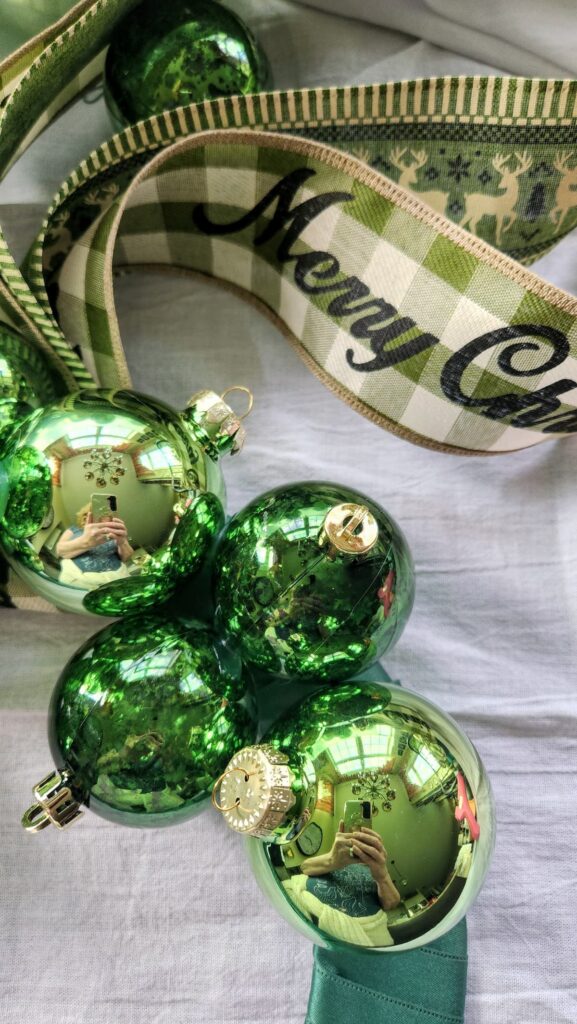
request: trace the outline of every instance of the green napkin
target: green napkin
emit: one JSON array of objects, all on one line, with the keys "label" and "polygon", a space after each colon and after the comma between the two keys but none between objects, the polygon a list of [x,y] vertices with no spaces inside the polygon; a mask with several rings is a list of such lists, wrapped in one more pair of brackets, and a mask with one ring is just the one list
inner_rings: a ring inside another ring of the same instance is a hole
[{"label": "green napkin", "polygon": [[314,966],[308,1009],[305,1024],[390,1024],[459,1024],[464,1020],[467,973],[467,930],[464,918],[455,928],[434,943],[407,952],[378,954],[373,952],[335,951],[315,947]]}]

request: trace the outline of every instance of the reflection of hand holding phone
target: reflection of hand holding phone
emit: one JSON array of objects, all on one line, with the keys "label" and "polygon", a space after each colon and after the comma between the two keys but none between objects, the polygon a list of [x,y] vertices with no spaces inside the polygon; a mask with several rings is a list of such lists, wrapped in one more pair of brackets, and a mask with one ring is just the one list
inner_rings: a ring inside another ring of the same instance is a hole
[{"label": "reflection of hand holding phone", "polygon": [[372,824],[371,801],[350,800],[345,802],[344,813],[344,831],[347,833],[358,831],[363,827],[372,828]]},{"label": "reflection of hand holding phone", "polygon": [[91,494],[91,499],[92,521],[96,524],[102,517],[107,517],[114,516],[117,511],[117,498],[115,494],[104,493],[100,492]]}]

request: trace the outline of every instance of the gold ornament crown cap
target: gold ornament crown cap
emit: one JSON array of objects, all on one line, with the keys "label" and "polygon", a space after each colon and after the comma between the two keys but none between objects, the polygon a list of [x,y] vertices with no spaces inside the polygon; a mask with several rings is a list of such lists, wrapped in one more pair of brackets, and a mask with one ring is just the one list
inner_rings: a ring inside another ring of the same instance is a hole
[{"label": "gold ornament crown cap", "polygon": [[[210,390],[202,390],[193,395],[187,404],[184,414],[186,421],[192,425],[195,436],[210,457],[216,460],[226,452],[234,454],[242,449],[247,434],[242,422],[251,411],[253,404],[253,395],[249,389],[239,384],[226,389],[221,396]],[[239,414],[224,400],[227,395],[238,390],[248,396],[248,407],[244,413]]]},{"label": "gold ornament crown cap", "polygon": [[327,512],[319,538],[319,546],[329,545],[328,556],[333,559],[339,553],[354,555],[363,554],[369,551],[376,543],[379,535],[378,525],[374,517],[366,506],[354,503],[344,503],[334,506]]},{"label": "gold ornament crown cap", "polygon": [[27,809],[22,818],[22,825],[28,831],[34,833],[41,831],[52,824],[61,829],[66,828],[84,814],[80,809],[80,805],[73,795],[68,785],[70,778],[69,773],[54,770],[39,782],[33,789],[33,794],[37,802]]},{"label": "gold ornament crown cap", "polygon": [[236,753],[214,785],[212,795],[213,806],[221,812],[229,827],[238,832],[262,838],[270,838],[284,822],[287,814],[297,800],[291,788],[296,779],[288,764],[288,757],[268,744],[247,746]]}]

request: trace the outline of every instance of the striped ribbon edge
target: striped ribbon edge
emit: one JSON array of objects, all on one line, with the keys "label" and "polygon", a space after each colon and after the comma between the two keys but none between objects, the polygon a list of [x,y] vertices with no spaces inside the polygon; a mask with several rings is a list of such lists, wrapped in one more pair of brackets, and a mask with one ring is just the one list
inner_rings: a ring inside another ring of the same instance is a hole
[{"label": "striped ribbon edge", "polygon": [[[4,175],[14,162],[49,124],[65,105],[73,100],[102,70],[104,56],[102,47],[114,25],[138,0],[82,0],[61,19],[7,58],[0,65],[0,175]],[[34,343],[39,344],[39,332],[48,344],[51,362],[68,389],[94,384],[93,378],[80,359],[72,350],[57,325],[45,295],[42,302],[33,294],[11,255],[6,239],[0,229],[0,274],[5,286],[0,292],[0,307],[7,305],[2,300],[6,287],[12,296],[12,323],[16,314],[17,325]],[[67,65],[68,71],[55,76],[54,71],[58,63]],[[108,19],[104,27],[98,27],[97,20],[107,15]],[[29,104],[37,112],[31,117],[27,108]],[[5,147],[6,133],[10,140]]]}]

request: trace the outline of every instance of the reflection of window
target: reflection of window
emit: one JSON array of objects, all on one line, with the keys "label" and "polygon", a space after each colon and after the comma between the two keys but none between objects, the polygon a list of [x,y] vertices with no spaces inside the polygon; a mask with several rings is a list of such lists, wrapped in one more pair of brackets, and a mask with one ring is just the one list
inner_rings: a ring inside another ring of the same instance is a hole
[{"label": "reflection of window", "polygon": [[413,764],[407,771],[407,776],[410,781],[420,786],[425,785],[438,771],[441,766],[441,763],[428,748],[425,755],[421,751],[417,756]]},{"label": "reflection of window", "polygon": [[440,766],[440,764],[432,754],[428,753],[426,758],[421,755],[418,756],[412,766],[407,772],[409,779],[422,786],[435,775]]},{"label": "reflection of window", "polygon": [[177,464],[174,454],[170,446],[164,445],[147,451],[139,453],[138,460],[141,465],[150,469],[167,468]]},{"label": "reflection of window", "polygon": [[359,750],[356,737],[352,737],[347,739],[328,742],[331,755],[335,765],[339,770],[340,774],[343,774],[343,770],[350,770],[354,764],[361,765]]},{"label": "reflection of window", "polygon": [[321,516],[312,517],[312,521],[308,515],[303,517],[298,517],[283,526],[282,531],[283,535],[291,541],[295,541],[307,539],[312,536],[316,539],[324,521]]},{"label": "reflection of window", "polygon": [[391,728],[385,726],[374,730],[369,734],[362,738],[364,758],[367,761],[377,758],[388,758],[395,753],[395,731]]},{"label": "reflection of window", "polygon": [[[123,678],[128,682],[136,681],[156,675],[162,675],[167,672],[175,661],[180,656],[180,652],[174,650],[162,653],[160,652],[149,657],[145,657],[134,662],[131,660],[121,662],[121,666]],[[199,682],[195,678],[195,683]],[[185,689],[182,685],[180,689]]]},{"label": "reflection of window", "polygon": [[330,741],[329,747],[335,766],[341,776],[355,773],[364,768],[381,768],[395,751],[395,730],[387,725],[367,731],[357,732],[348,738]]},{"label": "reflection of window", "polygon": [[278,562],[278,557],[273,547],[269,545],[266,539],[257,546],[255,551],[258,562],[262,565],[270,568]]},{"label": "reflection of window", "polygon": [[[76,426],[72,424],[67,431],[67,438],[74,448],[83,447],[93,447],[99,445],[116,446],[124,444],[131,439],[128,435],[126,419],[114,417],[110,422],[104,425],[98,425],[96,421],[91,422],[84,417]],[[136,423],[134,427],[138,429]]]}]

